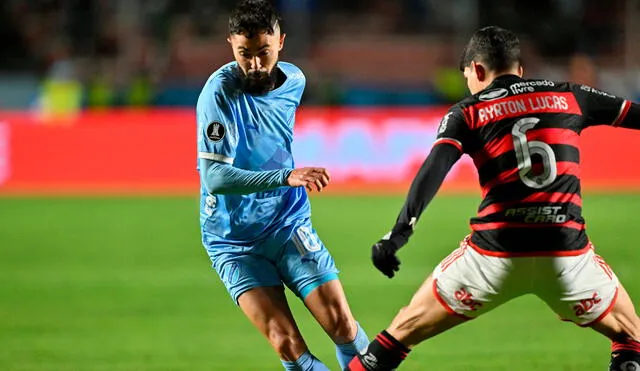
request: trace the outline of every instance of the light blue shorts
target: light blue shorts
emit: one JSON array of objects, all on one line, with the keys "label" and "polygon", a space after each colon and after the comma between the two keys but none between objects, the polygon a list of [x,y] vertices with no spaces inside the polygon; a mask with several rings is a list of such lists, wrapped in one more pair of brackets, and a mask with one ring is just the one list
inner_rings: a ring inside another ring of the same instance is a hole
[{"label": "light blue shorts", "polygon": [[294,294],[303,299],[317,287],[327,282],[338,278],[338,272],[333,259],[313,228],[308,218],[295,225],[289,226],[277,231],[271,236],[252,246],[233,245],[222,242],[207,242],[205,237],[203,240],[213,266],[236,304],[241,294],[255,287],[276,286],[286,285]]}]

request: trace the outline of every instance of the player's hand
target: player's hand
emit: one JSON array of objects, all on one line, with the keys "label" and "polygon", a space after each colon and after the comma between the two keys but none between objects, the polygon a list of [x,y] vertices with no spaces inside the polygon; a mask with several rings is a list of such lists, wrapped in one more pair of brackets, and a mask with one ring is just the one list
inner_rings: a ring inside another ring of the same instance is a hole
[{"label": "player's hand", "polygon": [[389,278],[392,278],[399,269],[400,261],[396,255],[397,252],[403,244],[399,244],[399,241],[390,240],[388,236],[384,237],[372,246],[372,260],[375,267]]},{"label": "player's hand", "polygon": [[325,168],[311,167],[294,169],[289,175],[287,179],[288,185],[292,187],[304,186],[309,191],[321,191],[330,183],[330,174]]}]

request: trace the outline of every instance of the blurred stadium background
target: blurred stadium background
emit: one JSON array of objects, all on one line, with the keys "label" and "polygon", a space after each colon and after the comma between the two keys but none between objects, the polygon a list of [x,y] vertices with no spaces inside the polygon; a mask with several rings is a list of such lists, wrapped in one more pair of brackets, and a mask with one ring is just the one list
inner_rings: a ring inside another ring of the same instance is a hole
[{"label": "blurred stadium background", "polygon": [[[228,12],[235,0],[3,0],[0,4],[0,342],[0,370],[280,370],[277,357],[230,300],[199,243],[194,106],[199,90],[210,73],[232,58],[225,39]],[[456,65],[463,46],[476,27],[493,24],[515,29],[522,38],[527,76],[587,83],[638,101],[640,90],[640,0],[448,0],[278,0],[288,35],[282,59],[298,64],[307,73],[308,87],[297,119],[295,153],[299,165],[327,166],[336,179],[326,195],[312,197],[314,224],[342,270],[342,280],[357,318],[372,336],[386,325],[438,262],[468,232],[467,218],[473,214],[479,198],[473,166],[463,159],[446,180],[442,194],[427,211],[410,246],[401,253],[403,269],[395,280],[384,279],[369,263],[369,246],[392,225],[412,177],[428,151],[443,111],[467,93]],[[420,346],[405,365],[404,370],[604,370],[608,361],[608,342],[592,332],[559,322],[536,298],[523,298]],[[640,135],[634,132],[594,127],[583,134],[584,207],[591,238],[637,300],[640,296],[637,248],[637,211],[640,207]],[[291,303],[312,351],[336,370],[332,345],[297,300]]]}]

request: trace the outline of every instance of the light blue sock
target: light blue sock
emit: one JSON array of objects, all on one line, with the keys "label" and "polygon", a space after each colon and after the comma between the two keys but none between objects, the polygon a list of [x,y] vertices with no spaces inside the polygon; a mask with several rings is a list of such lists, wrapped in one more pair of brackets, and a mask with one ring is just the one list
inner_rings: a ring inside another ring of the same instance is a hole
[{"label": "light blue sock", "polygon": [[353,342],[342,344],[336,344],[336,355],[339,363],[342,369],[344,370],[353,357],[359,354],[367,348],[369,344],[369,340],[365,332],[361,327],[357,321],[356,324],[358,328],[356,336]]},{"label": "light blue sock", "polygon": [[297,360],[293,362],[287,361],[281,361],[285,369],[289,371],[296,371],[300,370],[305,371],[330,371],[323,363],[312,354],[308,350],[297,359]]}]

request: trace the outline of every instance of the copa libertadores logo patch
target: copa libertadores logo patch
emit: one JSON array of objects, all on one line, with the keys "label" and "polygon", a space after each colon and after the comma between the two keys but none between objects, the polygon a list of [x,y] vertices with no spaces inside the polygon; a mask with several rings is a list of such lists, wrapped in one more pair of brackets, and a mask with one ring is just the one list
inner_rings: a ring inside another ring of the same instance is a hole
[{"label": "copa libertadores logo patch", "polygon": [[216,122],[211,122],[208,126],[206,132],[207,137],[212,141],[217,142],[223,139],[225,135],[225,128],[222,123]]}]

